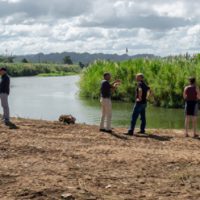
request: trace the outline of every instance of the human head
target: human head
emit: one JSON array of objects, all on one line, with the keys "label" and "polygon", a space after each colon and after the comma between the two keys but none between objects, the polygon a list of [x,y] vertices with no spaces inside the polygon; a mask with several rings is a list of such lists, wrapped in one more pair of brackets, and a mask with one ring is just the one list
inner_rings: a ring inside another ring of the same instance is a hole
[{"label": "human head", "polygon": [[142,73],[138,73],[137,75],[136,73],[136,81],[142,81],[144,79],[144,75]]},{"label": "human head", "polygon": [[7,69],[5,67],[1,67],[3,68],[0,68],[0,75],[3,75],[7,73]]},{"label": "human head", "polygon": [[108,81],[111,79],[111,74],[107,72],[105,73],[104,74],[104,79]]},{"label": "human head", "polygon": [[196,79],[194,77],[190,77],[189,80],[190,84],[192,85],[196,83]]}]

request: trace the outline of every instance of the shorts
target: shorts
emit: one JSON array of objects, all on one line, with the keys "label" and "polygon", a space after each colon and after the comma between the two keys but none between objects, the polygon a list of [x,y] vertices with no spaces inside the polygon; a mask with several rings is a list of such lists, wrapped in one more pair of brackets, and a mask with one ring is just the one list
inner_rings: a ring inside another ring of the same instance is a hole
[{"label": "shorts", "polygon": [[197,116],[198,114],[198,102],[196,101],[186,101],[185,106],[185,114],[191,116]]}]

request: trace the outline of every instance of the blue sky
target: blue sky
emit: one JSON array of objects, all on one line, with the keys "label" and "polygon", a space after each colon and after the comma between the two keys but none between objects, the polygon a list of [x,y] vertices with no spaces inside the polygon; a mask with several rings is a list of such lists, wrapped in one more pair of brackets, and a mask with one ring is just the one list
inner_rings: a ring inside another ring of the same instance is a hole
[{"label": "blue sky", "polygon": [[191,53],[197,53],[200,49],[200,1],[190,0],[169,0],[167,1],[157,0],[65,0],[0,0],[0,54],[5,54],[6,50],[10,54],[28,54],[42,52],[44,53],[70,51],[95,53],[95,52],[124,54],[126,46],[129,50],[129,54],[150,53],[163,56],[188,52]]}]

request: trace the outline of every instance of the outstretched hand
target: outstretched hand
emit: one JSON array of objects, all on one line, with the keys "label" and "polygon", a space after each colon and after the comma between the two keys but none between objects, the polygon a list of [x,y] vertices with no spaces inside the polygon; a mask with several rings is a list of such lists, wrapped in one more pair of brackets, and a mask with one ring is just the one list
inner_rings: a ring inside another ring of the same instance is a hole
[{"label": "outstretched hand", "polygon": [[114,90],[118,88],[117,87],[121,84],[121,80],[116,80],[111,84],[112,86],[112,91],[116,91]]},{"label": "outstretched hand", "polygon": [[119,80],[115,80],[113,83],[113,86],[116,87],[120,85],[121,84],[121,80],[117,79]]}]

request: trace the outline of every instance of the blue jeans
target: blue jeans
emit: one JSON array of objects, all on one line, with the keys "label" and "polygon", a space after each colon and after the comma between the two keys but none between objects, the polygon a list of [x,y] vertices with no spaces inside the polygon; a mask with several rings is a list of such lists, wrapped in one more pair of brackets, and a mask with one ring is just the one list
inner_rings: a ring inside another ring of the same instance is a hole
[{"label": "blue jeans", "polygon": [[141,123],[140,130],[141,132],[145,132],[146,122],[146,108],[147,104],[144,104],[136,103],[134,107],[131,121],[131,125],[129,129],[129,132],[134,132],[135,127],[137,120],[140,114],[141,119]]}]

